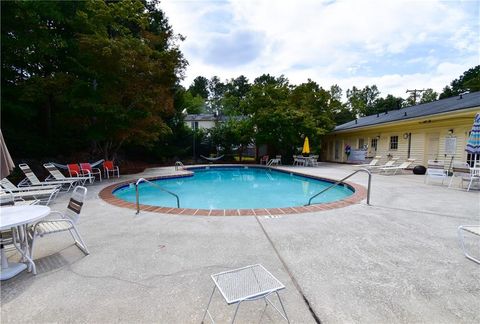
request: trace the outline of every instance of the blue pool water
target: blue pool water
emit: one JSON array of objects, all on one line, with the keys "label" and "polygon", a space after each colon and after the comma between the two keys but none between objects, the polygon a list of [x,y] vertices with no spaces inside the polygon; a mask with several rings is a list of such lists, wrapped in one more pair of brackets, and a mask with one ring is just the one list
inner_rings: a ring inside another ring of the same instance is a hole
[{"label": "blue pool water", "polygon": [[[236,168],[222,168],[194,169],[194,176],[189,177],[155,180],[155,183],[179,196],[181,208],[203,209],[237,209],[260,208],[272,208],[302,206],[306,204],[312,195],[331,185],[330,182],[323,181],[277,171],[258,168],[249,168],[240,167]],[[176,199],[172,196],[147,183],[140,183],[139,188],[141,204],[157,206],[176,207]],[[330,202],[340,200],[353,194],[352,189],[342,186],[338,186],[312,201],[312,203]],[[114,191],[113,195],[120,199],[130,202],[135,202],[135,188],[126,186]]]}]

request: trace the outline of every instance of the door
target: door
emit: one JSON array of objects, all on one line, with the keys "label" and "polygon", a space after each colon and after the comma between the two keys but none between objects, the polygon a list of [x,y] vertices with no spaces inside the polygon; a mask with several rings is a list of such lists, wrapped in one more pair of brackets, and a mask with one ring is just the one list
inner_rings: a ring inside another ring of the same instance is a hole
[{"label": "door", "polygon": [[439,158],[438,154],[439,152],[439,133],[430,133],[432,134],[427,134],[426,149],[426,154],[424,163],[427,164],[428,160],[434,160]]},{"label": "door", "polygon": [[334,160],[337,161],[340,159],[340,142],[339,140],[335,140],[335,145]]}]

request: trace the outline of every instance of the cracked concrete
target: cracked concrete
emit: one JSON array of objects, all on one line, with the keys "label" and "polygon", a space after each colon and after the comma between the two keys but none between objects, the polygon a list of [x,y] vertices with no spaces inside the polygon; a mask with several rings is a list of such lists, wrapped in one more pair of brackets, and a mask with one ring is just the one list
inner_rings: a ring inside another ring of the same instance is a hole
[{"label": "cracked concrete", "polygon": [[[258,218],[278,253],[274,249],[253,216],[219,217],[169,215],[145,212],[135,216],[135,211],[110,205],[97,197],[100,189],[112,183],[107,181],[89,186],[88,197],[78,226],[92,254],[85,256],[73,245],[69,234],[64,233],[39,239],[35,254],[38,272],[36,276],[26,272],[1,284],[1,323],[36,322],[127,323],[199,323],[213,286],[209,274],[260,262],[287,286],[281,293],[288,315],[293,323],[315,323],[313,318],[291,278],[291,274],[322,323],[368,322],[373,323],[472,323],[480,321],[480,267],[463,256],[456,235],[457,225],[480,223],[480,193],[447,188],[438,184],[424,185],[422,176],[407,174],[393,176],[374,175],[372,183],[372,207],[362,203],[334,210],[311,213]],[[241,306],[238,317],[239,322],[281,323],[282,319],[269,307],[262,317],[263,302],[251,302]],[[339,179],[352,171],[351,165],[323,164],[316,168],[294,167],[299,171]],[[219,323],[228,322],[235,310],[216,295],[211,308]],[[122,179],[153,176],[172,171],[172,168],[156,168]],[[52,209],[63,209],[69,196],[63,195],[52,205]],[[479,240],[468,237],[469,247],[480,255]],[[366,175],[359,174],[351,178],[353,182],[366,185]],[[11,260],[17,259],[16,253],[10,252]]]}]

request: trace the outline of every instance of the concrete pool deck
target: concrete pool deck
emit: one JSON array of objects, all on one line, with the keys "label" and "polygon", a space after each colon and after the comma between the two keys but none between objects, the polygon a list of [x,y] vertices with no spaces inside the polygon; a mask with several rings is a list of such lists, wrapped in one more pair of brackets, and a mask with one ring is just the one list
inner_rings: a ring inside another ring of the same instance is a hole
[{"label": "concrete pool deck", "polygon": [[[35,256],[39,275],[24,273],[1,284],[1,323],[35,322],[144,323],[200,323],[213,286],[210,274],[260,262],[287,287],[280,293],[292,323],[314,323],[316,317],[323,323],[420,323],[471,323],[480,321],[480,266],[465,258],[459,246],[455,230],[461,224],[480,224],[480,194],[476,191],[467,192],[439,185],[423,183],[424,177],[407,174],[391,176],[374,175],[372,182],[371,206],[361,203],[337,209],[302,214],[234,217],[188,216],[143,212],[137,216],[133,210],[110,205],[98,197],[98,192],[113,180],[89,186],[88,196],[78,227],[92,254],[86,256],[74,246],[68,232],[38,239]],[[241,304],[237,322],[282,323],[282,319],[269,306],[261,319],[264,303],[259,301]],[[354,170],[350,165],[322,164],[317,168],[284,167],[337,180]],[[216,295],[210,308],[218,323],[228,322],[235,308],[225,305],[220,295]],[[155,168],[136,175],[121,177],[120,181],[169,173],[174,168]],[[69,197],[64,194],[51,205],[52,209],[63,210]],[[366,186],[365,174],[357,174],[350,181]],[[469,248],[479,250],[478,242],[469,238]]]}]

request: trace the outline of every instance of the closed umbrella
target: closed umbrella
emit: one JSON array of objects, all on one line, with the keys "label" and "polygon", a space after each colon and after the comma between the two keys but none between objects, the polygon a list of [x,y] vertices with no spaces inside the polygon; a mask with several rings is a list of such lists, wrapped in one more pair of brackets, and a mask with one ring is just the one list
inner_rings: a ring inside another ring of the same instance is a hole
[{"label": "closed umbrella", "polygon": [[0,131],[0,179],[2,179],[8,176],[15,166],[7,148],[1,130]]},{"label": "closed umbrella", "polygon": [[305,137],[302,153],[303,154],[309,154],[310,152],[309,141],[308,137]]},{"label": "closed umbrella", "polygon": [[466,151],[474,156],[474,167],[476,167],[477,161],[477,155],[480,154],[480,113],[477,113],[475,117],[474,121],[466,147]]}]

